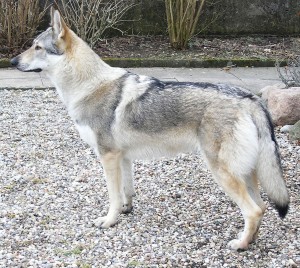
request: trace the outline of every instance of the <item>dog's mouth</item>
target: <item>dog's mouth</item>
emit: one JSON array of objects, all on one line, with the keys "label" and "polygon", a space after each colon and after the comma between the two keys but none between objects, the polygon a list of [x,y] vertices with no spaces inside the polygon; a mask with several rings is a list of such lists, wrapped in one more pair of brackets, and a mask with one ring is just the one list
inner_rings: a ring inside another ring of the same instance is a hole
[{"label": "dog's mouth", "polygon": [[26,70],[23,72],[40,72],[43,70],[40,68],[35,68],[37,69]]},{"label": "dog's mouth", "polygon": [[26,69],[28,70],[25,69],[21,66],[17,66],[17,68],[19,71],[26,72],[40,72],[43,70],[41,68],[31,69]]}]

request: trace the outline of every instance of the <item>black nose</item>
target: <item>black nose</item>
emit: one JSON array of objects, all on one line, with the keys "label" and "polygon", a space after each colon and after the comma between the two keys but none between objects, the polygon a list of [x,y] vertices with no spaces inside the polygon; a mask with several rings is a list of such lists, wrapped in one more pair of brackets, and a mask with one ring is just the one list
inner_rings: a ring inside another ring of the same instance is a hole
[{"label": "black nose", "polygon": [[18,56],[16,57],[13,58],[13,60],[12,58],[10,62],[12,66],[17,66],[19,62],[19,60]]}]

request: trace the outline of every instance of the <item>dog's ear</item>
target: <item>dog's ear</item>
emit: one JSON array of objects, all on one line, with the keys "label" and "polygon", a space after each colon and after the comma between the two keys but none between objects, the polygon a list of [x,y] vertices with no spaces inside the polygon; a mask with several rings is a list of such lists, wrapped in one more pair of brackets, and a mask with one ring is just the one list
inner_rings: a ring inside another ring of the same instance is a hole
[{"label": "dog's ear", "polygon": [[51,15],[51,25],[53,29],[53,32],[55,36],[57,39],[62,38],[65,36],[68,29],[65,23],[58,10],[55,10],[52,6],[50,11]]},{"label": "dog's ear", "polygon": [[53,25],[53,20],[55,9],[52,5],[50,8],[50,16],[51,20],[50,24],[51,28]]}]

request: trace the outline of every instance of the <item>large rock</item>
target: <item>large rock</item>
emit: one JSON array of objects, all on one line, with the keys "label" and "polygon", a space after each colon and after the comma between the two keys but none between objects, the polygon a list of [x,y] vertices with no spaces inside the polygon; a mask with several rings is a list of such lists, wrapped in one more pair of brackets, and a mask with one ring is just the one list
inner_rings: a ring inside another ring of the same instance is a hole
[{"label": "large rock", "polygon": [[277,86],[267,86],[261,90],[262,97],[266,102],[274,123],[276,125],[292,125],[296,123],[300,118],[300,87],[294,87],[282,89]]}]

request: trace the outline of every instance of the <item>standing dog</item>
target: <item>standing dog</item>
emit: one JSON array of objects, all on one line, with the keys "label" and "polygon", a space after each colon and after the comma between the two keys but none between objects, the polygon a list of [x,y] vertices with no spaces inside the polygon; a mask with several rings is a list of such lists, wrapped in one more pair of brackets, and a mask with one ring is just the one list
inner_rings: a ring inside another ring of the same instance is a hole
[{"label": "standing dog", "polygon": [[137,75],[120,68],[113,68],[105,63],[71,30],[67,26],[57,10],[51,9],[51,26],[34,40],[32,47],[11,60],[12,64],[23,72],[44,71],[52,81],[84,141],[92,147],[101,160],[107,181],[110,204],[107,216],[98,218],[94,223],[104,229],[116,224],[119,213],[131,212],[134,193],[132,178],[132,161],[137,158],[166,156],[200,149],[217,182],[241,209],[245,222],[245,227],[239,238],[229,242],[229,246],[234,249],[245,249],[256,237],[266,207],[260,196],[258,185],[258,180],[276,207],[282,219],[288,211],[289,197],[283,177],[278,149],[270,116],[260,99],[249,92],[237,87],[220,84],[163,82],[151,77]]}]

